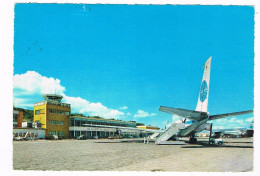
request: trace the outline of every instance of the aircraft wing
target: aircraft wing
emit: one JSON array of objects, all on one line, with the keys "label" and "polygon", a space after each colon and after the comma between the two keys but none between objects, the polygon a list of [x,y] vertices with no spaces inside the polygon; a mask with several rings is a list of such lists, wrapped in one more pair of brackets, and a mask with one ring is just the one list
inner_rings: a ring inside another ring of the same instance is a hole
[{"label": "aircraft wing", "polygon": [[196,111],[183,109],[178,108],[174,108],[168,107],[160,106],[159,110],[167,113],[173,114],[186,118],[193,120],[199,121],[200,120],[204,118],[205,118],[205,114],[208,114],[205,112]]},{"label": "aircraft wing", "polygon": [[233,116],[246,114],[251,113],[253,113],[253,110],[247,110],[249,111],[245,111],[230,113],[215,115],[213,115],[209,116],[209,120],[214,120],[222,118],[229,117]]}]

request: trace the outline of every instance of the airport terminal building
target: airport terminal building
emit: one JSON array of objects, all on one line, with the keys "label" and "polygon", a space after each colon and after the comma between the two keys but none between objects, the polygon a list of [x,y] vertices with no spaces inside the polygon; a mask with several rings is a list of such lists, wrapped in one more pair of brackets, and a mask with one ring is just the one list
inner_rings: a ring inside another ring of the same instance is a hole
[{"label": "airport terminal building", "polygon": [[105,138],[119,136],[125,138],[130,138],[141,137],[149,135],[149,132],[144,130],[149,128],[138,127],[136,121],[126,121],[111,119],[106,119],[101,117],[95,116],[84,116],[80,114],[71,114],[71,105],[67,103],[62,103],[61,101],[63,97],[60,95],[50,94],[43,95],[44,100],[40,102],[34,103],[34,114],[33,123],[39,123],[41,127],[45,132],[45,138],[53,138],[55,135],[59,138],[75,138],[82,137],[85,139],[90,139]]},{"label": "airport terminal building", "polygon": [[[92,117],[86,116],[88,117],[75,116],[71,116],[70,118],[69,137],[71,138],[75,138],[84,135],[84,137],[88,139],[95,138],[107,138],[110,136],[114,136],[119,134],[117,133],[121,133],[121,136],[125,138],[134,137],[136,137],[140,135],[140,131],[136,127],[136,123],[134,122],[130,122],[118,120],[110,119],[106,119],[99,117]],[[134,128],[136,128],[136,130],[132,129],[127,129],[127,127]],[[126,127],[125,129],[123,128]]]}]

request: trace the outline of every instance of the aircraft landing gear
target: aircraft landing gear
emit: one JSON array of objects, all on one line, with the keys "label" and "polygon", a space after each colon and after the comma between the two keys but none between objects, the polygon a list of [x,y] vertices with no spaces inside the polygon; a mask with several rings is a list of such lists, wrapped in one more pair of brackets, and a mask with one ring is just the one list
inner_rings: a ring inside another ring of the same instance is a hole
[{"label": "aircraft landing gear", "polygon": [[193,134],[189,139],[189,143],[193,144],[197,143],[197,140]]}]

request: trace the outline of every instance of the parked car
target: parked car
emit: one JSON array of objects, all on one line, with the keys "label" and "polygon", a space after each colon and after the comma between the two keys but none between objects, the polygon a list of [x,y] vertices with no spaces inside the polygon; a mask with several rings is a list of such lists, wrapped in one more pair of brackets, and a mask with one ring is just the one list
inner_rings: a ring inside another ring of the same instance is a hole
[{"label": "parked car", "polygon": [[210,144],[223,145],[223,139],[221,138],[210,138]]},{"label": "parked car", "polygon": [[108,139],[113,139],[114,137],[115,136],[112,135],[108,136]]},{"label": "parked car", "polygon": [[84,140],[85,138],[85,136],[83,135],[81,135],[76,138],[79,140]]}]

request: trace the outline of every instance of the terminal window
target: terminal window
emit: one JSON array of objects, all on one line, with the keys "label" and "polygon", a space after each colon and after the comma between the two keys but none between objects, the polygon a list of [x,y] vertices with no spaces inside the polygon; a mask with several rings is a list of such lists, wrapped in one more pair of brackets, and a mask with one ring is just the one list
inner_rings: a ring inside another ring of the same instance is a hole
[{"label": "terminal window", "polygon": [[56,123],[56,121],[55,120],[51,120],[48,122],[52,125],[55,125]]},{"label": "terminal window", "polygon": [[57,121],[57,125],[64,125],[64,121]]},{"label": "terminal window", "polygon": [[71,118],[70,121],[70,126],[74,126],[74,118]]},{"label": "terminal window", "polygon": [[41,114],[45,114],[45,109],[38,109],[40,110],[35,110],[35,114],[37,115]]},{"label": "terminal window", "polygon": [[58,131],[57,134],[59,136],[64,136],[64,132],[62,131]]},{"label": "terminal window", "polygon": [[13,122],[17,122],[18,116],[17,114],[13,114]]},{"label": "terminal window", "polygon": [[65,114],[65,112],[61,110],[57,110],[58,115],[59,114],[63,114],[61,115]]},{"label": "terminal window", "polygon": [[49,109],[49,112],[52,113],[56,113],[56,110],[54,109]]},{"label": "terminal window", "polygon": [[49,135],[55,135],[55,131],[49,131]]}]

